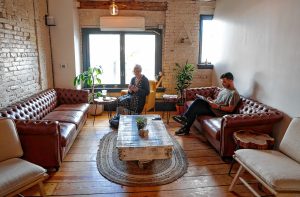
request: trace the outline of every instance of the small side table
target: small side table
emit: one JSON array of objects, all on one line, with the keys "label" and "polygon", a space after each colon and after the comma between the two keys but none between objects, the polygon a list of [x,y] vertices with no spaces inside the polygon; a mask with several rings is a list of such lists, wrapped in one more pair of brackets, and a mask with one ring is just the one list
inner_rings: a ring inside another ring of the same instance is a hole
[{"label": "small side table", "polygon": [[[234,132],[233,135],[234,140],[237,146],[236,149],[237,150],[241,148],[246,149],[256,149],[263,150],[272,149],[275,142],[274,138],[271,137],[267,134],[250,131],[240,130],[241,131]],[[229,170],[228,175],[230,175],[235,160],[233,159]]]},{"label": "small side table", "polygon": [[[162,96],[165,106],[168,104],[170,104],[177,103],[178,99],[178,95],[170,95],[166,94]],[[165,110],[163,112],[163,118],[164,116],[165,111],[166,111],[167,119],[167,124],[169,124],[170,114],[170,110],[169,109]]]},{"label": "small side table", "polygon": [[[104,97],[100,97],[96,99],[94,99],[94,103],[96,104],[95,111],[95,115],[96,113],[98,104],[101,104],[108,107],[108,118],[111,118],[112,114],[111,105],[118,99],[115,97],[110,97],[102,98]],[[93,124],[94,125],[95,120],[95,116],[94,115]]]}]

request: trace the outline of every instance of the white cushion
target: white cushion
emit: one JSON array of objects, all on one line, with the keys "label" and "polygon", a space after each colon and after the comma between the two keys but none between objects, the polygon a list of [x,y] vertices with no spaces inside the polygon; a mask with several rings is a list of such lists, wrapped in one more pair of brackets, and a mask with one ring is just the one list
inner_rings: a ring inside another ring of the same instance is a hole
[{"label": "white cushion", "polygon": [[281,142],[279,148],[280,151],[292,158],[300,163],[300,141],[299,143],[300,135],[300,118],[293,118]]},{"label": "white cushion", "polygon": [[0,161],[2,161],[8,159],[17,157],[21,157],[23,154],[22,148],[19,139],[16,129],[14,121],[10,119],[0,119]]},{"label": "white cushion", "polygon": [[278,191],[300,191],[300,164],[294,160],[288,157],[282,153],[278,151],[272,150],[264,150],[244,149],[240,149],[235,152],[235,156],[258,176],[273,188]]},{"label": "white cushion", "polygon": [[18,158],[15,158],[0,162],[0,196],[3,196],[16,190],[37,180],[43,177],[46,171],[45,169],[41,167],[24,160]]}]

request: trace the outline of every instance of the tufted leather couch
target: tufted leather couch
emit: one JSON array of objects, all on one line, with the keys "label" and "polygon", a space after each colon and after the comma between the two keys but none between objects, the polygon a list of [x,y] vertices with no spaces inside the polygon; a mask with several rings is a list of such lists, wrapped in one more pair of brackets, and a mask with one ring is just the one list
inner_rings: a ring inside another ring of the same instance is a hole
[{"label": "tufted leather couch", "polygon": [[[226,115],[222,117],[203,116],[199,116],[194,123],[194,125],[198,130],[202,131],[208,140],[219,153],[223,157],[228,157],[233,155],[235,148],[235,144],[233,140],[233,132],[240,130],[250,130],[264,133],[271,134],[273,125],[282,119],[283,115],[281,112],[268,106],[258,102],[241,96],[241,100],[236,108],[234,113]],[[185,90],[185,95],[186,99],[185,106],[186,110],[190,106],[194,99],[196,99],[196,94],[215,99],[221,89],[217,87],[205,87],[201,88],[190,88]]]},{"label": "tufted leather couch", "polygon": [[77,135],[85,123],[87,118],[88,106],[88,91],[84,90],[61,89],[57,88],[55,89],[49,89],[34,95],[30,97],[0,110],[0,117],[6,117],[14,119],[24,152],[24,159],[49,169],[50,168],[58,169],[63,159],[73,143]]}]

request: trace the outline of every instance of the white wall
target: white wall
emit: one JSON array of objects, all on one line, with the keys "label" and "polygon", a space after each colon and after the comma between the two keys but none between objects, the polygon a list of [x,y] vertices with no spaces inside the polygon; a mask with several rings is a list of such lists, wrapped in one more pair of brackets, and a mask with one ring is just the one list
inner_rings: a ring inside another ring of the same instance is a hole
[{"label": "white wall", "polygon": [[298,84],[300,83],[300,41],[299,37],[300,33],[300,1],[295,0],[218,0],[216,6],[214,19],[218,25],[218,43],[216,46],[216,53],[217,61],[215,64],[215,73],[214,83],[216,83],[220,74],[226,71],[232,71],[236,78],[236,87],[242,95],[253,98],[261,102],[276,108],[280,110],[286,114],[285,118],[275,129],[275,135],[279,142],[290,120],[290,117],[295,117],[300,116],[300,105],[299,103],[300,93]]},{"label": "white wall", "polygon": [[[73,80],[76,75],[80,70],[80,50],[78,17],[77,10],[74,4],[73,0],[49,0],[49,14],[54,17],[56,22],[56,26],[51,27],[52,50],[54,70],[54,81],[55,87],[64,88],[74,88],[73,84]],[[66,65],[65,69],[60,65]]]}]

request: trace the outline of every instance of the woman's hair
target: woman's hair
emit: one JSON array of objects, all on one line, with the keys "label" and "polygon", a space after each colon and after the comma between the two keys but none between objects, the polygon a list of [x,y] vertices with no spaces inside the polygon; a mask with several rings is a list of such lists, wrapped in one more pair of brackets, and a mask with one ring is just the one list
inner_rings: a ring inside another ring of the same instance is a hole
[{"label": "woman's hair", "polygon": [[138,70],[142,71],[142,69],[141,65],[137,64],[134,66],[134,69],[138,69]]}]

